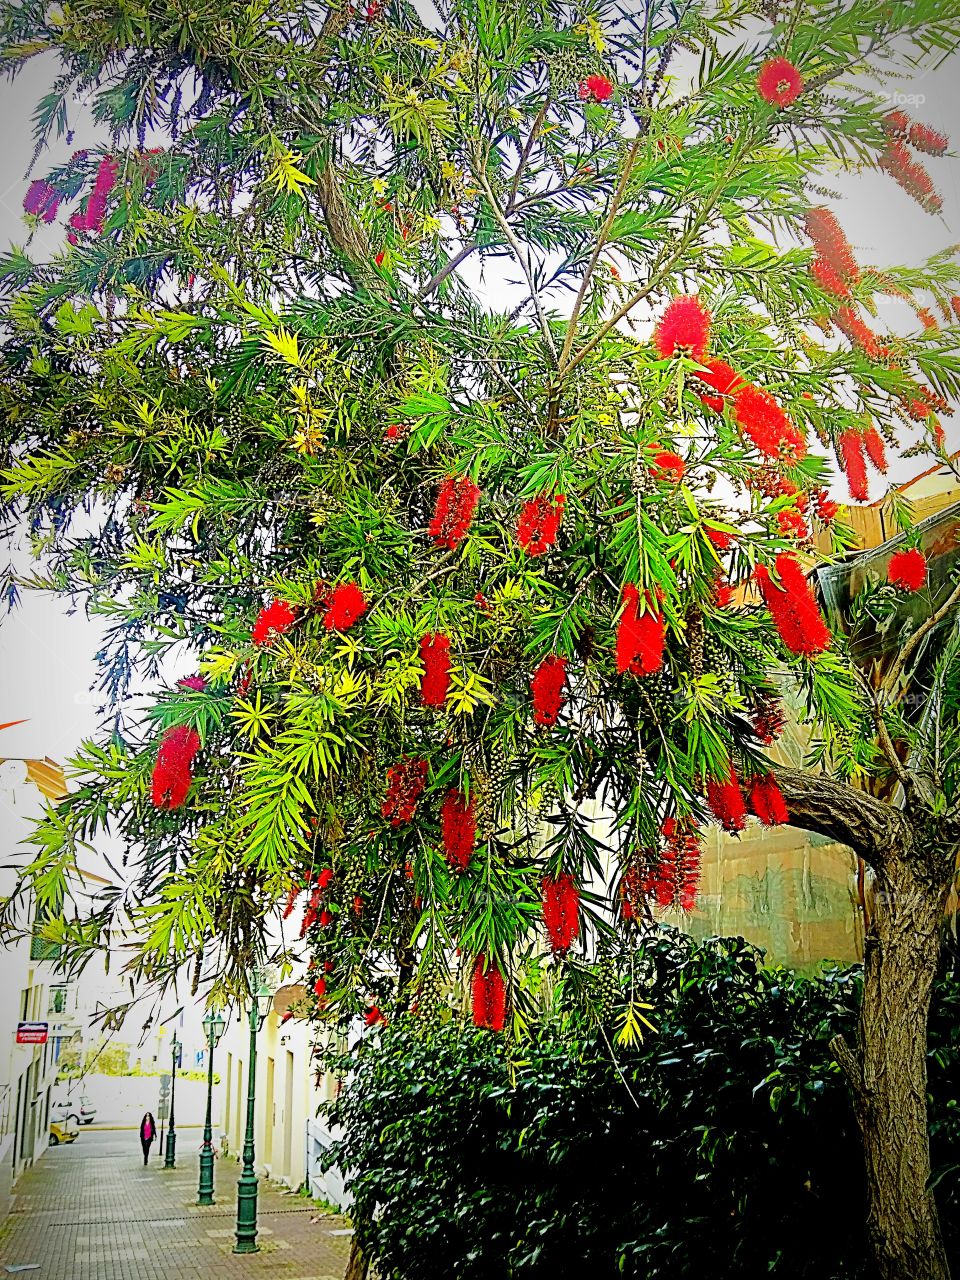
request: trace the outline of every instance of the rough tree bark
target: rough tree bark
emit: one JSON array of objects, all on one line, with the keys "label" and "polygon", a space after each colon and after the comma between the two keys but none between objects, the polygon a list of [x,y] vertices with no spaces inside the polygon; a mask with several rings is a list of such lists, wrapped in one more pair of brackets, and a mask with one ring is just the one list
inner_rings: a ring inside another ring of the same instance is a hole
[{"label": "rough tree bark", "polygon": [[351,1251],[346,1271],[343,1280],[367,1280],[369,1269],[369,1261],[364,1254],[355,1236],[352,1243]]},{"label": "rough tree bark", "polygon": [[956,860],[956,847],[933,840],[930,830],[914,824],[904,812],[848,785],[787,768],[776,771],[794,825],[840,840],[858,852],[875,871],[875,910],[865,944],[864,988],[855,1049],[838,1036],[830,1045],[849,1082],[863,1144],[868,1202],[867,1233],[879,1280],[951,1280],[930,1179],[930,1157],[927,1106],[927,1029],[931,994],[940,956],[943,911]]}]

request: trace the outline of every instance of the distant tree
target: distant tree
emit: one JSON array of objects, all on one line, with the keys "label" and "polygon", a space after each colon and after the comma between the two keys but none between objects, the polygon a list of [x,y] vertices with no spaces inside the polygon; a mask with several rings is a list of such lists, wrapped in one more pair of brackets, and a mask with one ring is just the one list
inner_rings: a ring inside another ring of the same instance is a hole
[{"label": "distant tree", "polygon": [[[383,1017],[462,971],[478,1025],[523,1025],[530,985],[552,951],[570,988],[604,1013],[603,974],[576,957],[615,929],[640,930],[651,902],[693,901],[702,822],[786,821],[848,844],[873,867],[877,886],[858,1045],[837,1044],[865,1140],[871,1243],[883,1278],[948,1275],[931,1188],[926,1123],[925,1030],[944,907],[960,843],[957,646],[933,649],[960,585],[932,586],[914,542],[856,607],[875,616],[915,590],[921,603],[895,664],[874,681],[826,625],[803,569],[852,545],[826,486],[838,457],[857,502],[889,446],[942,458],[948,401],[960,388],[960,276],[950,253],[911,269],[859,263],[826,201],[823,170],[884,169],[930,213],[941,206],[921,154],[940,155],[948,141],[863,87],[900,69],[932,66],[960,41],[955,0],[811,0],[797,3],[448,0],[349,4],[78,0],[60,11],[31,0],[1,9],[7,71],[51,50],[62,68],[36,113],[38,155],[71,125],[72,95],[81,91],[113,142],[35,176],[24,199],[30,225],[67,220],[65,250],[44,263],[17,247],[3,260],[3,491],[12,527],[25,520],[42,565],[21,583],[81,602],[106,624],[101,683],[115,716],[75,760],[76,789],[42,821],[23,881],[60,920],[46,928],[77,966],[124,930],[133,975],[165,981],[215,941],[221,961],[212,999],[243,992],[271,922],[304,891],[317,1015]],[[90,912],[68,905],[78,848],[109,831],[126,845],[128,867]],[[766,755],[781,727],[781,689],[798,695],[812,740],[806,768],[785,768]],[[877,333],[869,324],[883,295],[915,308],[916,333]],[[588,796],[613,814],[612,850],[591,835]],[[907,679],[924,679],[935,724],[901,698]],[[620,1036],[636,1035],[642,990],[616,1009]]]}]

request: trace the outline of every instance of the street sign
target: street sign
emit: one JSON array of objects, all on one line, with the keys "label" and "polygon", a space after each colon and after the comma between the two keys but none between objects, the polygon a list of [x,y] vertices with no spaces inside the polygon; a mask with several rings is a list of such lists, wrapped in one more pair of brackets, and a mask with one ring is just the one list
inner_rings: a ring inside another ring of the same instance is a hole
[{"label": "street sign", "polygon": [[48,1022],[18,1022],[16,1037],[16,1044],[36,1044],[41,1045],[46,1043],[48,1038]]}]

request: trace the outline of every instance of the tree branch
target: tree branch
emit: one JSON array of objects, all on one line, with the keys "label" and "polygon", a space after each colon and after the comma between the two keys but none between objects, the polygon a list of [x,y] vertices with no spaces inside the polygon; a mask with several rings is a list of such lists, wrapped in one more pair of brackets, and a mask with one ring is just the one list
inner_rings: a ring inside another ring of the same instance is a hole
[{"label": "tree branch", "polygon": [[910,658],[927,635],[946,617],[948,613],[960,603],[960,581],[942,606],[928,617],[913,634],[903,647],[898,657],[880,686],[881,692],[888,695],[893,692]]},{"label": "tree branch", "polygon": [[785,766],[774,766],[775,777],[785,799],[792,825],[849,846],[875,869],[882,865],[889,851],[908,847],[912,840],[908,821],[900,810],[846,783],[827,776]]}]

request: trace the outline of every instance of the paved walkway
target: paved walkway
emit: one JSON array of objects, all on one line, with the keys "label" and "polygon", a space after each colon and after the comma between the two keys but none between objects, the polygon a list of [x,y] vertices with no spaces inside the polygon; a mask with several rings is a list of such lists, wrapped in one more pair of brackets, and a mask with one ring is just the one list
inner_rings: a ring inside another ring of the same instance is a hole
[{"label": "paved walkway", "polygon": [[0,1225],[0,1280],[6,1280],[6,1265],[40,1263],[39,1270],[24,1271],[24,1280],[342,1280],[350,1245],[349,1236],[332,1234],[346,1229],[342,1219],[320,1213],[309,1203],[261,1181],[259,1203],[260,1253],[242,1256],[232,1255],[236,1184],[240,1166],[228,1159],[216,1160],[217,1206],[199,1208],[196,1203],[198,1135],[187,1129],[178,1144],[178,1169],[164,1170],[155,1149],[150,1168],[144,1170],[136,1133],[81,1132],[75,1144],[50,1148],[18,1182],[13,1212]]}]

